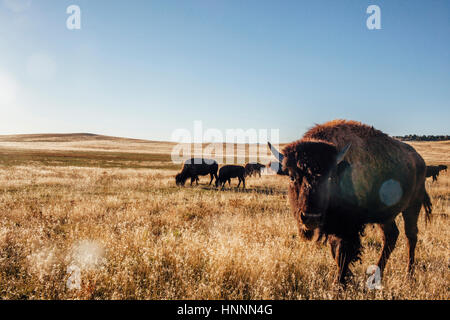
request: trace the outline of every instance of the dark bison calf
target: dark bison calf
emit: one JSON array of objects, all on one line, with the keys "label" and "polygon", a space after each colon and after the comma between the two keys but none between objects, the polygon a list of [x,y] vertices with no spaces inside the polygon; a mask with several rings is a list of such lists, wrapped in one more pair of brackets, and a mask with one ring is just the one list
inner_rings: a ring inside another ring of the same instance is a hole
[{"label": "dark bison calf", "polygon": [[426,177],[432,177],[433,179],[433,181],[437,181],[437,177],[439,176],[440,171],[445,171],[447,170],[447,166],[445,165],[440,165],[438,166],[427,166],[426,169]]},{"label": "dark bison calf", "polygon": [[216,179],[216,186],[217,188],[220,184],[222,186],[222,190],[223,190],[226,182],[228,181],[229,185],[231,185],[231,178],[237,178],[239,179],[239,183],[237,187],[239,188],[239,187],[242,181],[243,185],[243,189],[245,189],[245,169],[243,166],[233,165],[226,165],[221,168],[220,167],[218,179]]},{"label": "dark bison calf", "polygon": [[266,167],[265,165],[258,163],[247,163],[245,166],[245,175],[248,176],[259,175],[260,178],[261,176],[261,170]]},{"label": "dark bison calf", "polygon": [[184,164],[180,173],[176,175],[175,179],[177,185],[181,185],[183,186],[188,178],[191,178],[191,186],[195,180],[197,185],[199,180],[198,176],[210,175],[211,179],[209,184],[210,186],[214,178],[217,180],[218,165],[216,161],[211,159],[191,158],[193,159],[186,160]]}]

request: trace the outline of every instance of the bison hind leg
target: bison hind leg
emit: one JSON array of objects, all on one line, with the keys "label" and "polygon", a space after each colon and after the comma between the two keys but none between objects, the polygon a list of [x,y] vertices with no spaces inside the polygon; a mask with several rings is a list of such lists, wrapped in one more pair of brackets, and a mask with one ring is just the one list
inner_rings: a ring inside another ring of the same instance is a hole
[{"label": "bison hind leg", "polygon": [[418,219],[422,204],[421,203],[417,203],[407,208],[404,212],[403,210],[402,214],[404,219],[405,233],[407,238],[408,252],[409,256],[408,263],[408,272],[411,276],[414,271],[415,254],[415,250],[417,242],[418,227],[417,225]]}]

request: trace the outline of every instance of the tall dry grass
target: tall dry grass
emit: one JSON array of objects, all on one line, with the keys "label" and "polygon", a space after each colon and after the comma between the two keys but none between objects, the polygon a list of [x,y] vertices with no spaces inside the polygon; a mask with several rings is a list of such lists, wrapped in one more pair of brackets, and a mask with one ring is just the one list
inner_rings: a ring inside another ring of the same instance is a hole
[{"label": "tall dry grass", "polygon": [[[105,168],[54,165],[31,162],[0,166],[0,298],[7,299],[448,299],[450,279],[449,232],[450,177],[448,173],[441,174],[437,183],[427,182],[427,188],[432,198],[435,213],[433,221],[428,225],[420,218],[416,273],[413,281],[406,277],[407,251],[401,215],[396,219],[402,234],[390,259],[382,282],[383,290],[368,290],[365,284],[367,267],[376,262],[382,246],[381,235],[376,228],[368,226],[364,242],[363,264],[354,265],[354,278],[345,291],[335,285],[336,268],[327,247],[298,239],[296,226],[286,199],[287,182],[285,177],[267,176],[247,180],[248,190],[227,189],[222,192],[206,185],[208,178],[203,178],[199,187],[177,188],[174,183],[175,169],[128,168],[124,166]],[[73,267],[80,269],[80,288],[71,288],[67,282],[74,277]]]}]

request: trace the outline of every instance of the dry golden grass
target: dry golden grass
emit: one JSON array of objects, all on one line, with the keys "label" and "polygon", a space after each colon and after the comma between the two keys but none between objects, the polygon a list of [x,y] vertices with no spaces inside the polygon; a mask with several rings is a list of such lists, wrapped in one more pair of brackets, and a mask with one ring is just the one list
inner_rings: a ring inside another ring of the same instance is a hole
[{"label": "dry golden grass", "polygon": [[[222,192],[207,186],[208,178],[202,178],[200,187],[175,188],[174,179],[177,169],[156,156],[143,159],[137,151],[134,159],[130,150],[123,150],[125,142],[121,141],[114,147],[114,140],[99,140],[97,150],[93,141],[90,146],[94,152],[106,152],[104,146],[109,143],[115,155],[111,166],[88,153],[82,153],[73,145],[79,142],[57,140],[59,150],[66,153],[56,155],[43,148],[30,153],[30,142],[17,141],[13,147],[11,137],[0,142],[0,208],[0,298],[7,299],[448,299],[450,279],[449,230],[448,224],[450,189],[450,175],[443,172],[436,183],[427,182],[427,188],[432,198],[435,214],[432,223],[426,226],[422,217],[417,248],[417,270],[414,280],[409,280],[405,274],[407,259],[405,237],[402,233],[386,269],[382,290],[369,290],[365,288],[367,266],[376,263],[382,245],[380,232],[369,225],[363,241],[364,247],[363,264],[354,265],[355,277],[345,292],[333,283],[336,272],[328,247],[299,240],[294,219],[290,213],[286,197],[287,182],[285,177],[269,176],[248,179],[246,192],[230,187]],[[449,144],[424,143],[417,147],[428,162],[448,163]],[[69,289],[66,284],[70,276],[68,268],[74,266],[80,269],[80,289]],[[151,143],[143,143],[148,154],[162,154],[160,149],[152,151]],[[398,216],[399,229],[403,232],[403,220]],[[119,156],[119,151],[127,152],[127,156]],[[34,161],[40,154],[45,160]],[[142,160],[149,166],[140,166]]]}]

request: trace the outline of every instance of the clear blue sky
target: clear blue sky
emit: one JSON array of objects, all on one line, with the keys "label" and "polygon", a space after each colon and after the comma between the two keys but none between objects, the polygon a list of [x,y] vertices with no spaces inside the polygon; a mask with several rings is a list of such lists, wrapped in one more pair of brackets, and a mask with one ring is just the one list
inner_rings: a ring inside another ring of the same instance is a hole
[{"label": "clear blue sky", "polygon": [[[354,119],[370,124],[392,135],[410,134],[450,134],[450,1],[372,0],[317,1],[207,0],[128,0],[107,1],[103,0],[0,0],[0,134],[56,132],[85,132],[168,141],[176,128],[193,129],[193,120],[202,120],[204,127],[224,130],[228,128],[259,129],[279,128],[282,142],[299,138],[311,125],[336,118]],[[371,3],[381,7],[382,30],[368,30],[366,26],[366,9]],[[72,4],[80,5],[82,30],[71,31],[66,28],[66,8]]]}]

